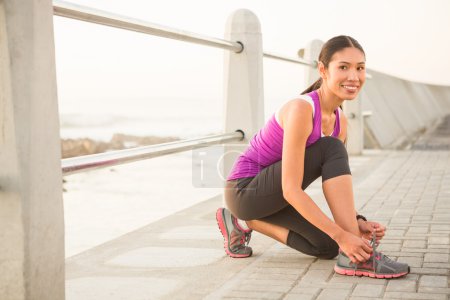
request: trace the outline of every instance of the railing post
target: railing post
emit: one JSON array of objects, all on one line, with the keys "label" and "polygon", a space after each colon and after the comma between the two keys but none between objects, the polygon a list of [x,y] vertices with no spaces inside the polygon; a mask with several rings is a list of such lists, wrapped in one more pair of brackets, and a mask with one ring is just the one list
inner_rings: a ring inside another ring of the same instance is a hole
[{"label": "railing post", "polygon": [[224,60],[224,132],[231,132],[241,128],[245,133],[245,138],[240,145],[224,145],[224,156],[223,175],[227,177],[239,152],[242,152],[244,146],[249,140],[264,124],[263,70],[263,64],[262,35],[259,20],[253,12],[245,9],[240,9],[231,14],[227,21],[225,36],[225,40],[237,41],[243,44],[245,49],[240,53],[235,53],[231,51],[225,51]]},{"label": "railing post", "polygon": [[0,299],[64,299],[65,274],[64,269],[64,233],[61,164],[54,50],[53,23],[53,8],[51,0],[32,0],[26,1],[6,0],[0,2],[0,244]]},{"label": "railing post", "polygon": [[[303,58],[310,61],[317,61],[323,44],[324,43],[320,40],[316,39],[309,42],[302,52],[303,52]],[[317,68],[310,67],[306,67],[305,70],[305,89],[308,87],[318,79],[319,79],[319,74]]]},{"label": "railing post", "polygon": [[356,99],[349,101],[345,101],[343,105],[343,109],[347,118],[347,150],[348,154],[353,155],[361,155],[363,150],[364,132],[363,121],[364,123],[364,118],[362,114],[362,102],[364,98],[363,93],[361,91]]}]

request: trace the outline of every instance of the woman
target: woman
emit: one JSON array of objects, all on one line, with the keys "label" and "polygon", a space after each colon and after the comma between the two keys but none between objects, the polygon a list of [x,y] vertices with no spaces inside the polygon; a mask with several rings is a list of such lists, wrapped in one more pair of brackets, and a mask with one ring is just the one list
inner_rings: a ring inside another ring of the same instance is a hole
[{"label": "woman", "polygon": [[[349,36],[336,36],[324,44],[318,59],[318,67],[320,78],[299,97],[284,104],[251,140],[247,149],[236,161],[227,179],[225,190],[225,200],[229,209],[221,208],[217,209],[216,217],[225,241],[225,251],[232,257],[249,257],[253,250],[247,246],[252,230],[260,232],[303,253],[325,259],[331,259],[338,256],[335,271],[346,275],[362,275],[380,278],[400,277],[409,273],[409,266],[391,260],[374,249],[378,242],[385,235],[385,228],[377,222],[369,222],[355,211],[352,187],[352,181],[345,144],[347,133],[347,119],[340,108],[344,100],[354,101],[365,82],[365,53],[359,43]],[[328,218],[304,191],[320,175],[324,194],[335,221]],[[372,243],[368,241],[373,236]]]}]

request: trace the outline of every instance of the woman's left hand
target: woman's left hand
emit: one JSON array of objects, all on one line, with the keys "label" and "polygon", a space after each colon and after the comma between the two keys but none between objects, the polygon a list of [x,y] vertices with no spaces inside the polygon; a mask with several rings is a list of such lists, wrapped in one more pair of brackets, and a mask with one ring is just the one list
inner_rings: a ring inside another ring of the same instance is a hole
[{"label": "woman's left hand", "polygon": [[365,221],[361,219],[359,220],[358,221],[359,229],[362,235],[365,239],[371,240],[373,232],[375,232],[376,236],[376,242],[379,243],[379,241],[383,238],[385,234],[386,229],[387,228],[376,222],[369,221]]}]

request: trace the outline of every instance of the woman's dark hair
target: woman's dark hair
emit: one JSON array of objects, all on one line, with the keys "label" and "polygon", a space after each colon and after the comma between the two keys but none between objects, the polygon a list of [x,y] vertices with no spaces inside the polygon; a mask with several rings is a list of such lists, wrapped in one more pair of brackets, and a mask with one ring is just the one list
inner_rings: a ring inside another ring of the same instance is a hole
[{"label": "woman's dark hair", "polygon": [[[328,68],[330,62],[333,55],[337,52],[349,47],[358,48],[365,56],[365,53],[362,47],[358,42],[358,41],[349,36],[341,35],[332,38],[325,43],[322,48],[317,61],[324,63],[325,68]],[[318,89],[322,83],[322,78],[320,78],[304,91],[301,93],[302,95]]]}]

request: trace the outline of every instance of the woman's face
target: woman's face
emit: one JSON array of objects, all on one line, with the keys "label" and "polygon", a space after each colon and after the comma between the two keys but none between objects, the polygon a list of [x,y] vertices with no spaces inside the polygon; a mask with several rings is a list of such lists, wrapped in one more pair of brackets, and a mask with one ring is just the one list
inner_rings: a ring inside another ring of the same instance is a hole
[{"label": "woman's face", "polygon": [[365,69],[365,56],[359,49],[352,47],[348,47],[335,53],[332,57],[327,70],[322,63],[319,67],[319,70],[322,77],[327,88],[338,97],[343,100],[350,100],[356,98],[365,81],[366,72]]}]

